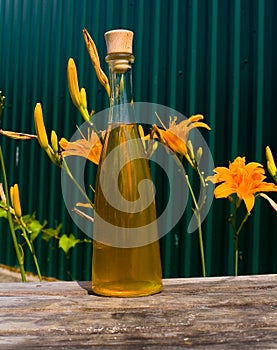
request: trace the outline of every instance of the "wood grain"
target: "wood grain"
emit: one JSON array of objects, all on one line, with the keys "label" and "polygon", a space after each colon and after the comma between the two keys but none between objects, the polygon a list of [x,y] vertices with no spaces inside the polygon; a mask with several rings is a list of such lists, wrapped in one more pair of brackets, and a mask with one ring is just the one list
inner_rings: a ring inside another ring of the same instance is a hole
[{"label": "wood grain", "polygon": [[101,297],[91,294],[90,282],[4,283],[0,284],[0,349],[100,349],[170,349],[277,349],[277,275],[258,276],[176,279],[165,279],[163,292],[153,296],[129,299]]}]

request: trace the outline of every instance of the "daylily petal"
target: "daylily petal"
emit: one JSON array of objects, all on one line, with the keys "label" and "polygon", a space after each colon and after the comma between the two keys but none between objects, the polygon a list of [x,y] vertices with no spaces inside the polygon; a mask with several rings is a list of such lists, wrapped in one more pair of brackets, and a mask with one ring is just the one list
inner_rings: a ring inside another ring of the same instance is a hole
[{"label": "daylily petal", "polygon": [[203,120],[204,118],[205,117],[201,114],[195,114],[197,115],[193,115],[188,118],[189,121],[192,122],[196,122],[200,120]]},{"label": "daylily petal", "polygon": [[225,181],[231,181],[232,179],[232,175],[229,169],[225,167],[218,167],[214,169],[215,175],[207,177],[206,181],[210,181],[214,183],[217,183]]},{"label": "daylily petal", "polygon": [[245,198],[242,198],[245,203],[246,207],[248,213],[250,213],[254,206],[255,202],[255,196],[252,194],[248,194],[250,195],[243,197]]},{"label": "daylily petal", "polygon": [[200,122],[196,122],[188,126],[188,130],[190,130],[194,128],[201,127],[208,129],[206,130],[211,130],[211,129],[206,123]]},{"label": "daylily petal", "polygon": [[272,183],[263,182],[261,183],[256,187],[258,193],[259,192],[277,192],[277,185],[276,185]]},{"label": "daylily petal", "polygon": [[164,141],[169,147],[172,151],[178,153],[182,155],[185,155],[187,152],[187,147],[184,141],[178,137],[168,129],[168,130],[165,131],[161,129],[159,131]]},{"label": "daylily petal", "polygon": [[214,193],[215,197],[218,198],[226,198],[232,194],[235,193],[235,189],[228,184],[224,183],[221,184],[215,188]]}]

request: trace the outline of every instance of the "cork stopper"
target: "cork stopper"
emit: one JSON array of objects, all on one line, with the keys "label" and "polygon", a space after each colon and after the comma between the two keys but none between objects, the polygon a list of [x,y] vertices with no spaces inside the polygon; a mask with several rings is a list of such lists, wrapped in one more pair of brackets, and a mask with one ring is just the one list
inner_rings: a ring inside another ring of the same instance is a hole
[{"label": "cork stopper", "polygon": [[121,53],[132,54],[132,48],[133,32],[128,30],[120,29],[116,29],[118,30],[112,30],[105,33],[105,37],[107,48],[107,53],[108,55],[112,54]]}]

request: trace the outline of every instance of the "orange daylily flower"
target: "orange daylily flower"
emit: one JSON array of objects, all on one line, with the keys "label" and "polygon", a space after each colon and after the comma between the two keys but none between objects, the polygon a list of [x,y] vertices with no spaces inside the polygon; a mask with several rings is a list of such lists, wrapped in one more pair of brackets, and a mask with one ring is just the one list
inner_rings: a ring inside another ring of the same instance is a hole
[{"label": "orange daylily flower", "polygon": [[172,151],[186,157],[190,164],[194,167],[192,160],[190,157],[187,145],[189,131],[194,128],[202,127],[208,130],[212,130],[206,123],[199,121],[204,119],[203,115],[198,114],[192,116],[187,119],[182,121],[178,124],[176,123],[177,117],[171,119],[169,124],[169,128],[164,130],[159,128],[155,125],[154,125],[153,129],[158,137],[162,143],[166,144]]},{"label": "orange daylily flower", "polygon": [[100,157],[102,149],[102,144],[97,134],[92,130],[90,134],[88,130],[88,138],[86,139],[83,134],[81,139],[71,142],[67,141],[64,137],[60,140],[59,144],[63,150],[62,155],[63,157],[70,156],[80,156],[85,158],[89,160],[97,165],[99,164]]},{"label": "orange daylily flower", "polygon": [[264,192],[277,192],[277,186],[272,183],[268,183],[263,180],[266,178],[264,168],[260,163],[252,162],[245,164],[245,157],[237,157],[233,162],[229,164],[229,168],[223,167],[217,167],[214,169],[215,175],[207,177],[206,180],[215,183],[222,183],[215,188],[214,192],[215,198],[226,198],[235,193],[245,203],[248,213],[250,213],[254,206],[255,202],[255,195]]}]

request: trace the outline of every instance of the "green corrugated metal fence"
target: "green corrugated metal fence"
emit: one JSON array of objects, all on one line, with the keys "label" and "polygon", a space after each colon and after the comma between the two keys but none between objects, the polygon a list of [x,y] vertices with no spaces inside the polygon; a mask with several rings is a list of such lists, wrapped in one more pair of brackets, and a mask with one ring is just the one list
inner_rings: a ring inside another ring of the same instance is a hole
[{"label": "green corrugated metal fence", "polygon": [[[213,129],[209,132],[203,132],[214,158],[215,165],[225,166],[238,155],[246,156],[248,161],[256,161],[266,164],[264,152],[265,146],[269,144],[277,157],[276,136],[277,123],[275,113],[277,101],[276,97],[277,59],[275,20],[277,1],[271,0],[102,0],[0,0],[0,88],[6,96],[5,110],[1,122],[2,129],[25,132],[34,132],[33,111],[36,102],[42,102],[47,130],[55,129],[59,136],[70,137],[82,121],[69,97],[66,72],[68,58],[73,57],[78,66],[80,85],[86,87],[90,108],[99,111],[109,106],[104,90],[98,83],[83,41],[82,30],[85,26],[96,42],[104,69],[106,52],[103,34],[108,30],[120,27],[133,30],[135,34],[134,45],[135,62],[134,69],[135,101],[153,102],[171,107],[188,116],[197,113],[205,114],[205,120]],[[61,191],[59,169],[54,167],[36,143],[11,140],[1,138],[10,185],[19,181],[24,211],[29,213],[36,211],[39,218],[48,220],[50,226],[56,226],[59,222],[63,222],[63,232],[70,233],[83,237],[74,226],[63,204]],[[240,274],[277,273],[277,225],[276,214],[261,198],[257,198],[256,206],[240,238]],[[208,275],[224,275],[233,273],[233,247],[232,236],[227,221],[229,206],[226,200],[216,200],[203,226],[205,242]],[[164,277],[201,276],[197,233],[186,234],[188,216],[187,212],[181,221],[161,242]],[[88,243],[73,249],[69,259],[57,246],[57,242],[46,243],[39,240],[37,246],[39,260],[44,274],[60,278],[89,279],[91,268],[90,264],[91,248]],[[16,261],[10,237],[3,223],[0,234],[0,263],[15,265]],[[33,269],[31,258],[27,256],[27,269]]]}]

